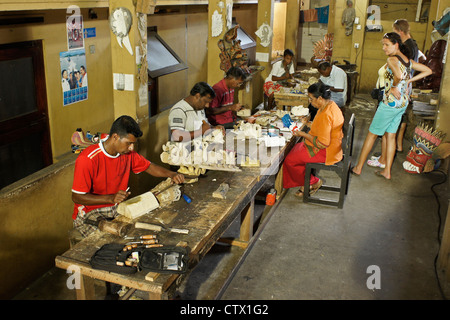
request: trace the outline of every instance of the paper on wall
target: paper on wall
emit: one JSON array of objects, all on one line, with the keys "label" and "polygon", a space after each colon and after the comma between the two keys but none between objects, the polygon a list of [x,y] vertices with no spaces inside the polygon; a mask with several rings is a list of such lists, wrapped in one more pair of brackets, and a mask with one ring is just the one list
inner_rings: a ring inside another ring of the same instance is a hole
[{"label": "paper on wall", "polygon": [[113,76],[113,82],[114,90],[118,90],[133,91],[134,89],[134,78],[132,74],[126,74],[114,73]]}]

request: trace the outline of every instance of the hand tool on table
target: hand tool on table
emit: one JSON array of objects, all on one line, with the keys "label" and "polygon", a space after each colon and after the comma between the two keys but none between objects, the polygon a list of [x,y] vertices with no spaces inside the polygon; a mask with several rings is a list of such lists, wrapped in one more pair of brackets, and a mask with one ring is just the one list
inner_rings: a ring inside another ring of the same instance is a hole
[{"label": "hand tool on table", "polygon": [[153,194],[155,197],[165,191],[174,186],[173,182],[172,184],[169,185],[165,187],[161,190],[157,192],[153,193]]},{"label": "hand tool on table", "polygon": [[156,239],[156,235],[143,235],[141,236],[125,236],[124,239],[127,240],[145,240]]},{"label": "hand tool on table", "polygon": [[146,248],[161,247],[164,245],[160,244],[154,243],[156,244],[137,244],[125,245],[123,249],[124,253],[126,251],[130,251],[135,248]]},{"label": "hand tool on table", "polygon": [[167,227],[154,224],[138,222],[135,223],[135,228],[145,229],[149,230],[158,231],[168,231],[173,233],[188,234],[190,230],[186,229],[180,229]]},{"label": "hand tool on table", "polygon": [[146,240],[134,241],[128,242],[124,245],[142,244],[146,245],[149,244],[157,244],[158,242],[158,240],[156,239],[152,239],[150,240]]}]

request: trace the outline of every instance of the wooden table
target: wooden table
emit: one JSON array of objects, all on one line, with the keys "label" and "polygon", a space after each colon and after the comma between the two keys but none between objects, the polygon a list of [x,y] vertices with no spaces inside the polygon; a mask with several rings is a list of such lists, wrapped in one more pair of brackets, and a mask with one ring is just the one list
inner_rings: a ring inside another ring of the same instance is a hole
[{"label": "wooden table", "polygon": [[[269,155],[271,160],[267,166],[259,168],[245,168],[240,172],[209,171],[206,175],[200,177],[197,183],[183,186],[182,191],[192,198],[192,202],[188,204],[182,199],[165,208],[159,208],[137,219],[138,222],[159,223],[162,219],[168,227],[189,229],[188,235],[164,232],[158,232],[158,240],[165,245],[176,245],[181,242],[186,242],[191,251],[189,268],[190,272],[195,266],[206,254],[238,216],[241,215],[240,238],[235,240],[245,247],[252,239],[254,227],[254,200],[255,196],[270,176],[277,174],[281,164],[287,154],[299,139],[294,136],[284,147]],[[94,284],[94,278],[122,285],[132,289],[147,292],[149,299],[167,299],[181,283],[187,274],[160,274],[149,281],[146,272],[138,272],[132,275],[123,275],[92,268],[89,263],[91,256],[103,245],[107,243],[126,243],[122,238],[106,233],[97,231],[55,259],[56,266],[63,269],[67,269],[74,266],[79,268],[81,276],[81,286],[77,291],[77,299],[95,299]],[[221,183],[227,183],[230,187],[225,200],[212,197],[212,193],[218,188]],[[132,234],[149,234],[143,230],[135,229]],[[282,199],[280,194],[277,203]]]}]

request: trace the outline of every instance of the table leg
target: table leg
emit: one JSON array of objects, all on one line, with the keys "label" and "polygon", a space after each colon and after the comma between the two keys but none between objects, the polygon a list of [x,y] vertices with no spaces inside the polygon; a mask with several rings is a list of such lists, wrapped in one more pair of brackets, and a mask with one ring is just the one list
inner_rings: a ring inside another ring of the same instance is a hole
[{"label": "table leg", "polygon": [[94,279],[88,276],[82,275],[80,275],[80,289],[77,289],[76,292],[77,300],[95,300],[95,294]]},{"label": "table leg", "polygon": [[252,199],[247,207],[241,214],[240,240],[243,241],[250,241],[253,235],[254,213],[254,198],[252,198]]},{"label": "table leg", "polygon": [[162,300],[162,295],[157,293],[151,292],[149,292],[149,300]]}]

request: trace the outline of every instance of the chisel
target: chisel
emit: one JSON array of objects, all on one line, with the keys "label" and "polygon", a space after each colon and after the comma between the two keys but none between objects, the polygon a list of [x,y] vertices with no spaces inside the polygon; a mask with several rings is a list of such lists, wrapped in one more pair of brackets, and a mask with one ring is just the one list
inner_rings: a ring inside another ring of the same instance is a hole
[{"label": "chisel", "polygon": [[156,239],[150,239],[152,240],[148,240],[136,241],[128,242],[125,244],[126,246],[136,244],[145,244],[143,245],[152,244],[157,244],[158,242],[158,240]]},{"label": "chisel", "polygon": [[149,230],[158,231],[162,231],[162,230],[171,232],[175,233],[188,234],[190,230],[184,229],[170,228],[148,223],[136,222],[135,224],[135,228],[145,229]]},{"label": "chisel", "polygon": [[156,239],[156,235],[144,235],[142,236],[127,236],[123,238],[126,240],[145,240]]}]

